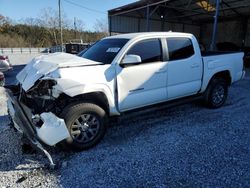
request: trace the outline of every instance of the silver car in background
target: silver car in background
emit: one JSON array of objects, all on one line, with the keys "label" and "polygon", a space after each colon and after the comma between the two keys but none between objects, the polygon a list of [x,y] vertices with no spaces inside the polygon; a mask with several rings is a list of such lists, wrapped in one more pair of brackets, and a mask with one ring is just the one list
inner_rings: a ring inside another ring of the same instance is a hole
[{"label": "silver car in background", "polygon": [[0,70],[1,72],[5,72],[12,69],[12,66],[9,60],[8,56],[4,55],[0,55]]}]

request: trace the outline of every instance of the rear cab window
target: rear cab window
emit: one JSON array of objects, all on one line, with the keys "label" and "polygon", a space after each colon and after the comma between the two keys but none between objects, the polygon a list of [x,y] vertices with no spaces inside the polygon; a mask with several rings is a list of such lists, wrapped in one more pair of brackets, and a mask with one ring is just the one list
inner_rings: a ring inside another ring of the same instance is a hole
[{"label": "rear cab window", "polygon": [[181,38],[177,37],[179,38],[167,38],[168,53],[169,57],[169,61],[179,60],[188,58],[194,55],[195,54],[193,45],[191,39],[182,37]]},{"label": "rear cab window", "polygon": [[147,40],[143,40],[137,43],[128,50],[127,55],[137,55],[141,57],[142,63],[145,63],[158,62],[163,60],[162,55],[162,51],[161,40],[159,39],[145,39]]}]

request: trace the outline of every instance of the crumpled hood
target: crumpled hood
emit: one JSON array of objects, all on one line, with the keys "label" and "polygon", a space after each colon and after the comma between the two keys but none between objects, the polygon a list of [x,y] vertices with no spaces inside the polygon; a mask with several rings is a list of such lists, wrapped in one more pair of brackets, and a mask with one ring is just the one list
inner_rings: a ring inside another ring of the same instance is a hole
[{"label": "crumpled hood", "polygon": [[22,88],[26,91],[30,89],[38,79],[54,71],[59,68],[72,67],[83,66],[98,65],[102,63],[98,62],[92,61],[75,55],[59,52],[61,53],[55,53],[48,55],[43,55],[36,57],[35,58],[31,60],[31,62],[27,64],[23,70],[19,72],[16,78],[22,84]]}]

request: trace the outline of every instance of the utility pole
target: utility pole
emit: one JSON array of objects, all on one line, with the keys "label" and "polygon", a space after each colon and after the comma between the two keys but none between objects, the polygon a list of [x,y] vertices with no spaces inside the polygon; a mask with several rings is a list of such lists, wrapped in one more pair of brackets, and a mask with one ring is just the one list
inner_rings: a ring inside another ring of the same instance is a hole
[{"label": "utility pole", "polygon": [[63,52],[63,39],[62,26],[61,11],[61,0],[58,0],[59,12],[59,20],[60,34],[60,38],[61,48],[61,52]]},{"label": "utility pole", "polygon": [[75,40],[77,37],[77,32],[76,21],[76,17],[74,17],[74,24],[75,36]]}]

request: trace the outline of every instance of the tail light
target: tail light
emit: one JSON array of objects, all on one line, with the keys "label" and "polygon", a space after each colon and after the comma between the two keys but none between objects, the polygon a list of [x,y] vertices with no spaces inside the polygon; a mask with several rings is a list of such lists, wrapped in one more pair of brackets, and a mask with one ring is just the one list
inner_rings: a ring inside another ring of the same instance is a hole
[{"label": "tail light", "polygon": [[0,59],[1,60],[9,60],[8,56],[2,56],[1,54]]},{"label": "tail light", "polygon": [[2,74],[0,74],[0,80],[4,79],[4,75]]}]

